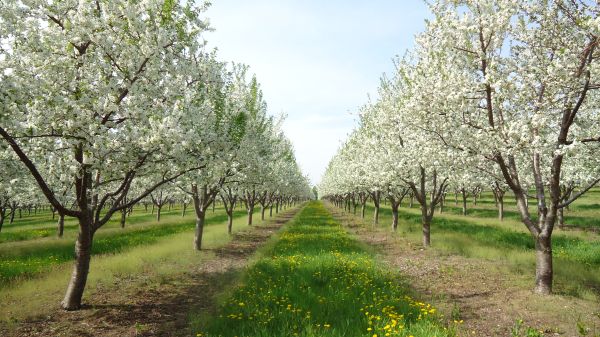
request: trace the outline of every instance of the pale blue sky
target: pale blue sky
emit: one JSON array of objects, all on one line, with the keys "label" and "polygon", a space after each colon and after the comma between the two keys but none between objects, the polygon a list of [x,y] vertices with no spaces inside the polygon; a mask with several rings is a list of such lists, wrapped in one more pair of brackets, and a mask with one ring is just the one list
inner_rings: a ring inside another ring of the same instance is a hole
[{"label": "pale blue sky", "polygon": [[210,47],[218,47],[220,59],[248,64],[260,82],[271,113],[285,112],[288,116],[284,127],[287,135],[293,142],[298,162],[314,184],[319,182],[327,164],[355,124],[355,114],[359,107],[366,102],[368,94],[374,95],[382,74],[393,70],[392,58],[396,55],[402,55],[413,46],[415,34],[424,30],[424,20],[429,16],[426,4],[420,0],[375,0],[369,1],[345,0],[214,0],[212,7],[206,12],[215,31],[205,35]]}]

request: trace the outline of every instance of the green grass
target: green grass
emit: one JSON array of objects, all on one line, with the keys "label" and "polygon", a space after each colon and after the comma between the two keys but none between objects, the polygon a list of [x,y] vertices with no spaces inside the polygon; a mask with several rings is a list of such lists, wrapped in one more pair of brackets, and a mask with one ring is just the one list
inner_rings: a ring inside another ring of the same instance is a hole
[{"label": "green grass", "polygon": [[[213,249],[222,246],[232,238],[227,232],[226,222],[221,214],[216,213],[209,221],[210,225],[205,228],[203,240],[205,249],[199,252],[192,249],[193,226],[175,234],[157,237],[155,241],[124,249],[118,254],[101,254],[92,258],[90,272],[83,301],[89,303],[89,296],[99,292],[103,296],[110,294],[111,300],[117,303],[128,296],[139,296],[139,289],[150,287],[154,287],[158,290],[164,282],[175,283],[197,268],[201,264],[214,257]],[[32,278],[22,278],[10,286],[0,290],[0,321],[7,323],[34,318],[44,318],[57,308],[66,288],[72,267],[72,263],[61,263]],[[237,217],[233,223],[233,232],[247,230],[246,217]],[[165,217],[158,226],[178,226],[172,218]],[[16,244],[37,244],[41,247],[47,244],[43,238],[36,242]],[[257,218],[256,225],[261,224]]]},{"label": "green grass", "polygon": [[443,328],[434,307],[413,298],[406,284],[401,282],[399,276],[376,262],[374,256],[345,231],[319,202],[311,202],[290,223],[287,228],[246,273],[240,286],[234,289],[222,305],[219,314],[215,317],[205,319],[204,326],[197,329],[198,336],[349,336],[437,336],[441,337],[453,335],[452,329]]},{"label": "green grass", "polygon": [[[517,249],[528,250],[533,252],[535,245],[534,241],[530,234],[508,228],[504,228],[500,226],[476,224],[468,221],[446,218],[444,214],[437,214],[434,220],[434,228],[432,231],[450,232],[468,236],[471,241],[476,241],[481,244],[496,248]],[[590,267],[595,266],[600,266],[600,242],[596,241],[589,241],[574,237],[562,234],[555,234],[552,239],[554,251],[557,258],[575,261],[586,265]],[[421,224],[421,215],[416,213],[400,212],[399,219],[419,225]],[[380,208],[380,214],[385,218],[391,219],[391,209],[385,208]],[[369,205],[368,209],[372,212],[374,208]],[[472,217],[477,217],[477,215],[472,215]]]},{"label": "green grass", "polygon": [[[25,279],[31,278],[49,271],[57,265],[69,262],[74,259],[74,236],[77,231],[73,231],[68,238],[62,239],[53,238],[32,240],[18,242],[6,243],[0,246],[0,288],[13,285]],[[101,229],[95,236],[92,251],[92,255],[115,254],[138,246],[152,244],[164,237],[179,233],[193,230],[195,224],[193,216],[189,212],[187,217],[182,218],[178,211],[166,212],[160,223],[156,223],[152,214],[139,214],[130,218],[125,229],[116,228],[108,229]],[[214,213],[208,213],[206,220],[206,227],[222,223],[227,220],[227,214],[220,210]],[[235,218],[246,216],[245,210],[237,210],[233,213]],[[27,232],[36,231],[35,229],[28,229]],[[259,210],[255,210],[255,215],[259,214]]]},{"label": "green grass", "polygon": [[[437,209],[432,223],[431,232],[432,247],[446,254],[456,254],[472,258],[481,258],[489,260],[506,262],[512,272],[519,275],[532,275],[528,279],[533,283],[535,261],[534,240],[516,215],[516,210],[509,208],[509,216],[502,222],[497,219],[497,213],[493,203],[480,202],[474,207],[469,199],[469,212],[467,216],[460,215],[460,208],[447,205],[454,200],[449,199],[442,215]],[[553,246],[555,281],[555,291],[562,294],[584,298],[595,299],[600,291],[600,240],[597,234],[574,231],[561,231],[557,228],[553,236]],[[404,235],[416,244],[421,243],[421,218],[420,211],[416,205],[412,209],[407,207],[400,208],[399,217],[399,235]],[[597,221],[593,211],[579,211],[581,205],[588,205],[600,199],[597,194],[582,199],[572,207],[567,223],[573,219],[580,218],[587,224]],[[388,227],[391,223],[392,215],[389,206],[381,205],[379,227]],[[367,204],[365,222],[370,224],[375,208]]]},{"label": "green grass", "polygon": [[[38,213],[30,215],[23,211],[23,218],[16,218],[13,224],[5,224],[0,235],[0,243],[22,241],[57,236],[57,225],[58,217],[52,218],[52,213],[49,211],[38,211]],[[156,215],[150,213],[151,207],[146,212],[143,207],[137,206],[131,215],[127,217],[126,223],[126,227],[154,222]],[[77,219],[65,217],[64,234],[64,238],[76,238],[78,228]],[[163,221],[167,218],[181,219],[181,205],[176,205],[170,210],[166,207],[162,210],[161,215]],[[114,215],[110,221],[99,230],[104,231],[108,229],[120,228],[120,213]],[[185,216],[189,218],[193,216],[193,209],[189,205]],[[222,206],[220,206],[215,209],[225,218]],[[213,214],[209,210],[208,215]],[[240,213],[243,210],[239,209]]]},{"label": "green grass", "polygon": [[[569,209],[566,209],[564,213],[565,217],[565,224],[581,228],[600,228],[600,190],[596,189],[586,193],[586,194],[572,204]],[[473,206],[472,198],[468,198],[467,207],[468,215],[479,218],[498,218],[498,213],[493,196],[490,192],[484,192],[478,202],[478,206]],[[516,208],[516,204],[511,194],[507,193],[504,199],[505,210],[504,215],[505,219],[520,221],[520,216]],[[444,212],[457,215],[462,215],[462,200],[459,195],[458,205],[455,205],[454,194],[450,193],[447,198],[444,208]],[[536,200],[530,199],[530,203],[535,203]]]}]

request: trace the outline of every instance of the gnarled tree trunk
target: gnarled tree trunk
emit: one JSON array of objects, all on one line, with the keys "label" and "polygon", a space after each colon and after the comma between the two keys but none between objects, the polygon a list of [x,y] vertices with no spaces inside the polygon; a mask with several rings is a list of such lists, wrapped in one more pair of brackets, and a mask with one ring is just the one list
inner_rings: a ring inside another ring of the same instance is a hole
[{"label": "gnarled tree trunk", "polygon": [[93,234],[91,220],[85,215],[79,219],[79,226],[80,228],[78,238],[75,245],[75,255],[76,257],[72,273],[65,296],[61,304],[62,308],[66,310],[78,310],[81,306],[81,302],[87,279],[89,273],[92,245]]},{"label": "gnarled tree trunk", "polygon": [[228,234],[232,234],[233,216],[233,211],[229,211],[227,212],[228,220],[228,227],[227,225],[228,230]]},{"label": "gnarled tree trunk", "polygon": [[126,218],[127,214],[127,210],[125,209],[124,209],[122,210],[121,211],[120,226],[122,229],[125,228]]},{"label": "gnarled tree trunk", "polygon": [[[425,213],[427,213],[426,209],[425,211],[423,211],[422,220],[422,228],[423,240],[423,244],[425,247],[429,247],[431,241],[430,237],[431,217],[430,217]],[[425,209],[427,208],[425,207],[421,207]]]},{"label": "gnarled tree trunk", "polygon": [[195,228],[194,245],[194,249],[197,250],[201,250],[203,234],[203,230],[205,223],[205,212],[202,210],[196,213],[196,224]]},{"label": "gnarled tree trunk", "polygon": [[462,215],[465,216],[467,215],[467,196],[468,196],[466,192],[465,188],[463,188],[461,189],[462,203]]},{"label": "gnarled tree trunk", "polygon": [[559,209],[557,215],[558,221],[558,225],[560,229],[564,229],[565,227],[564,212],[564,208],[560,208],[562,209]]},{"label": "gnarled tree trunk", "polygon": [[399,203],[395,203],[393,202],[391,203],[392,209],[392,213],[393,217],[392,222],[392,229],[395,233],[397,231],[398,223],[398,213]]},{"label": "gnarled tree trunk", "polygon": [[539,236],[536,240],[535,248],[536,250],[536,268],[535,287],[534,291],[539,294],[549,294],[552,292],[553,270],[551,236]]},{"label": "gnarled tree trunk", "polygon": [[253,217],[254,209],[254,205],[249,205],[249,206],[247,210],[247,223],[250,227],[253,223]]},{"label": "gnarled tree trunk", "polygon": [[57,225],[57,236],[61,238],[63,237],[64,229],[64,221],[65,217],[64,214],[60,214],[59,212],[59,217]]},{"label": "gnarled tree trunk", "polygon": [[156,221],[159,222],[160,222],[161,216],[162,205],[158,205],[160,206],[157,206],[157,210]]},{"label": "gnarled tree trunk", "polygon": [[372,193],[372,197],[374,204],[375,209],[374,210],[374,224],[378,224],[379,219],[380,199],[380,191],[377,191]]},{"label": "gnarled tree trunk", "polygon": [[503,196],[499,196],[498,199],[498,217],[500,221],[503,221],[504,215],[504,203]]},{"label": "gnarled tree trunk", "polygon": [[182,203],[182,212],[181,216],[184,217],[185,217],[187,208],[187,203]]}]

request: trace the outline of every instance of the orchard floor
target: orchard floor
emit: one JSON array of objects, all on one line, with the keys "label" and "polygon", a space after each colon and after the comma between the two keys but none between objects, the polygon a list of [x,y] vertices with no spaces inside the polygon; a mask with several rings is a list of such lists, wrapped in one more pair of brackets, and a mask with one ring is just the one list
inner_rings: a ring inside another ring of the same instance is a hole
[{"label": "orchard floor", "polygon": [[391,233],[389,229],[375,228],[369,222],[335,207],[331,204],[327,204],[327,208],[333,213],[334,217],[362,240],[372,246],[377,252],[380,260],[385,262],[393,269],[407,276],[411,285],[428,301],[440,308],[448,321],[461,321],[460,336],[600,336],[600,303],[592,300],[560,295],[541,297],[532,293],[531,274],[517,274],[501,262],[462,256],[435,249],[423,249],[421,244],[400,234]]},{"label": "orchard floor", "polygon": [[[533,294],[529,288],[531,275],[517,273],[502,262],[463,256],[434,248],[424,250],[418,242],[400,233],[393,234],[386,228],[374,228],[366,221],[326,203],[327,208],[352,236],[371,246],[376,254],[375,259],[406,280],[420,300],[433,304],[443,316],[441,324],[458,328],[458,336],[512,336],[516,337],[555,336],[600,336],[600,305],[597,301],[565,295],[542,297]],[[262,253],[254,254],[276,232],[295,215],[300,208],[294,208],[281,213],[272,220],[235,233],[231,239],[218,244],[209,242],[201,257],[186,263],[192,267],[173,273],[171,268],[168,273],[155,272],[153,265],[143,272],[125,274],[111,283],[103,282],[88,290],[85,309],[75,312],[65,312],[55,307],[32,319],[20,320],[14,323],[0,322],[0,336],[194,336],[207,319],[218,315],[224,296],[229,296],[238,285],[247,270]],[[185,239],[174,243],[187,242],[189,233],[180,233]],[[515,330],[519,320],[524,322]],[[175,261],[166,259],[166,264]]]},{"label": "orchard floor", "polygon": [[203,260],[193,268],[173,274],[156,274],[151,271],[130,275],[111,284],[99,284],[85,300],[87,304],[81,311],[67,312],[57,308],[35,319],[29,319],[15,323],[0,322],[0,336],[190,336],[193,317],[215,311],[217,307],[216,295],[233,286],[254,252],[297,212],[298,208],[284,211],[271,220],[235,233],[230,241],[224,245],[203,249]]}]

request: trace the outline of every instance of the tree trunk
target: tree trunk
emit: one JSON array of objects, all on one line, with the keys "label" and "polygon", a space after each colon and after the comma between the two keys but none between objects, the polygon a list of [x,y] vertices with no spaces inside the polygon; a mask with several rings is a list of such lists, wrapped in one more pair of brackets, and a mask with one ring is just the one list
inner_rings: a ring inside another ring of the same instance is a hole
[{"label": "tree trunk", "polygon": [[442,195],[442,198],[441,198],[439,203],[440,207],[440,214],[442,214],[444,210],[444,207],[445,199]]},{"label": "tree trunk", "polygon": [[269,217],[272,217],[273,213],[273,205],[272,202],[269,208]]},{"label": "tree trunk", "polygon": [[10,217],[9,224],[13,224],[15,216],[16,210],[16,208],[12,208],[11,211]]},{"label": "tree trunk", "polygon": [[422,215],[422,224],[423,240],[423,244],[426,248],[430,246],[430,233],[431,219],[430,217],[426,215]]},{"label": "tree trunk", "polygon": [[122,210],[121,211],[120,226],[122,229],[125,228],[126,217],[127,211],[124,209]]},{"label": "tree trunk", "polygon": [[398,223],[398,208],[399,206],[400,205],[393,202],[391,203],[392,207],[392,211],[393,219],[392,225],[392,229],[395,233],[397,231]]},{"label": "tree trunk", "polygon": [[233,210],[227,212],[228,220],[228,234],[232,234],[233,215]]},{"label": "tree trunk", "polygon": [[161,214],[162,205],[158,206],[157,207],[157,213],[156,218],[157,222],[160,222]]},{"label": "tree trunk", "polygon": [[275,207],[276,205],[276,214],[280,213],[279,212],[279,201],[277,201]]},{"label": "tree trunk", "polygon": [[155,210],[155,206],[153,203],[152,207],[151,214],[154,214]]},{"label": "tree trunk", "polygon": [[365,203],[362,203],[361,208],[361,218],[364,219],[365,215],[365,205],[366,207]]},{"label": "tree trunk", "polygon": [[261,220],[264,221],[265,219],[265,212],[266,208],[265,207],[261,205]]},{"label": "tree trunk", "polygon": [[504,207],[503,196],[498,196],[497,200],[498,204],[498,212],[499,212],[498,216],[500,221],[503,221],[504,215]]},{"label": "tree trunk", "polygon": [[551,237],[545,237],[541,236],[536,239],[536,268],[535,293],[546,295],[552,293],[553,267],[552,254],[551,241]]},{"label": "tree trunk", "polygon": [[558,208],[557,215],[558,221],[558,225],[560,229],[564,229],[565,225],[564,216],[564,208],[560,208],[559,210]]},{"label": "tree trunk", "polygon": [[61,238],[63,237],[64,229],[64,220],[65,216],[63,214],[59,214],[59,219],[57,225],[57,234],[59,238]]},{"label": "tree trunk", "polygon": [[378,191],[374,193],[373,194],[373,200],[375,208],[374,211],[374,224],[378,224],[379,217],[380,199],[380,192]]},{"label": "tree trunk", "polygon": [[185,217],[186,213],[187,205],[188,204],[184,203],[182,205],[182,215],[180,216]]},{"label": "tree trunk", "polygon": [[254,207],[253,205],[248,207],[247,214],[248,216],[247,223],[250,227],[253,223],[253,217]]},{"label": "tree trunk", "polygon": [[410,197],[409,204],[409,208],[413,208],[414,196],[411,195]]},{"label": "tree trunk", "polygon": [[0,209],[0,233],[2,230],[3,225],[5,218],[5,211],[4,211]]},{"label": "tree trunk", "polygon": [[70,281],[64,298],[61,304],[62,308],[66,310],[78,310],[81,306],[81,302],[89,271],[93,236],[91,229],[92,224],[90,220],[85,218],[79,218],[80,231],[75,246],[75,252],[76,258]]},{"label": "tree trunk", "polygon": [[214,201],[213,202],[212,209],[212,213],[216,212],[215,211],[216,204],[216,200]]},{"label": "tree trunk", "polygon": [[199,251],[201,249],[203,233],[203,230],[205,222],[205,212],[204,210],[200,210],[196,212],[196,223],[194,241],[194,249]]},{"label": "tree trunk", "polygon": [[467,215],[467,195],[465,189],[463,189],[461,190],[462,200],[462,215],[465,216]]}]

